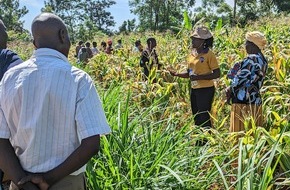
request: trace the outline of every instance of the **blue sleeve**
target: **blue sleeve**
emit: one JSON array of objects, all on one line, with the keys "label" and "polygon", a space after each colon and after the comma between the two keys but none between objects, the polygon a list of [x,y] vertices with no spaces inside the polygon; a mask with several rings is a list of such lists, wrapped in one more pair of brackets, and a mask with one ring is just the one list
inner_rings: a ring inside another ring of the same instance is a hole
[{"label": "blue sleeve", "polygon": [[8,70],[9,66],[13,64],[14,65],[18,64],[23,62],[17,54],[10,50],[5,49],[1,49],[0,52],[0,81],[2,80],[4,73]]}]

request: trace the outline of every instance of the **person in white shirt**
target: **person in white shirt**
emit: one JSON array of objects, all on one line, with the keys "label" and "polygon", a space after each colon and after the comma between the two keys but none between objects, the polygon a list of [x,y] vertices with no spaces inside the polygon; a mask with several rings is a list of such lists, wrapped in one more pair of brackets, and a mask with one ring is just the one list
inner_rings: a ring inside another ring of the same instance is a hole
[{"label": "person in white shirt", "polygon": [[71,65],[67,59],[71,44],[66,26],[58,16],[50,13],[42,13],[33,20],[32,27],[33,42],[36,49],[31,58],[23,63],[10,69],[5,73],[0,86],[0,167],[12,180],[10,190],[26,189],[33,190],[39,189],[44,190],[86,190],[84,177],[85,165],[100,149],[100,135],[111,133],[98,95],[91,77],[83,71]]},{"label": "person in white shirt", "polygon": [[94,55],[99,54],[99,51],[97,47],[97,42],[94,42],[92,43],[93,47],[92,46],[91,50],[93,54]]}]

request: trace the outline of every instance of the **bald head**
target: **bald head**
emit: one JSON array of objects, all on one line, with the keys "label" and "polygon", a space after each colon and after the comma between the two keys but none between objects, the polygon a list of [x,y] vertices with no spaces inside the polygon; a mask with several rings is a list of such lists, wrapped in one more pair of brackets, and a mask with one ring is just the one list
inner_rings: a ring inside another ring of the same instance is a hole
[{"label": "bald head", "polygon": [[31,31],[32,29],[32,33],[34,40],[34,44],[37,49],[40,48],[50,48],[58,51],[62,53],[66,56],[68,56],[70,46],[70,42],[67,29],[61,18],[51,13],[43,13],[39,15],[33,20]]},{"label": "bald head", "polygon": [[6,31],[6,27],[2,20],[0,18],[0,49],[5,49],[7,48],[7,44],[8,36]]}]

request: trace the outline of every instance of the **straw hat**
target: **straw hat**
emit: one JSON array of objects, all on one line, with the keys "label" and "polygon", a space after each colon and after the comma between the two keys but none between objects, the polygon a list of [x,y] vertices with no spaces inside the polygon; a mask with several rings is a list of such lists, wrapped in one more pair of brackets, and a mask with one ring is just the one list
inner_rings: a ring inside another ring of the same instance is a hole
[{"label": "straw hat", "polygon": [[212,33],[210,32],[208,28],[204,26],[199,26],[201,27],[197,27],[193,32],[192,31],[191,38],[208,39],[210,38],[213,37]]},{"label": "straw hat", "polygon": [[261,50],[262,49],[266,46],[267,42],[266,38],[265,38],[264,34],[260,33],[262,32],[256,31],[252,31],[254,32],[250,32],[246,33],[246,40],[251,42],[258,46]]}]

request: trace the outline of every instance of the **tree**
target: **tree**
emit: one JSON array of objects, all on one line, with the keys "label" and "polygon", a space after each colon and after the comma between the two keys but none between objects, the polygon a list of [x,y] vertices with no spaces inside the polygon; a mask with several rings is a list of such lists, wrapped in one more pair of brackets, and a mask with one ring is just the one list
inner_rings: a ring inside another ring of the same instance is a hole
[{"label": "tree", "polygon": [[20,17],[21,19],[26,13],[27,15],[28,11],[26,7],[19,8],[19,0],[0,0],[0,19],[2,19],[6,26],[8,30],[15,30],[21,32],[24,30],[23,27],[23,21],[20,21]]},{"label": "tree", "polygon": [[88,20],[94,24],[94,25],[97,29],[107,33],[110,31],[109,28],[110,27],[115,26],[114,18],[113,17],[110,12],[107,12],[106,9],[115,4],[116,4],[116,2],[112,0],[84,0],[86,1],[82,4],[84,8],[85,13],[88,17]]},{"label": "tree", "polygon": [[195,1],[193,0],[181,0],[177,1],[169,0],[129,0],[129,5],[131,8],[131,12],[138,16],[140,21],[139,28],[142,31],[149,29],[155,31],[163,31],[181,25],[183,18],[183,11],[190,7],[194,5]]},{"label": "tree", "polygon": [[41,10],[44,12],[51,12],[56,14],[61,17],[68,26],[68,27],[72,41],[75,41],[75,38],[79,38],[80,35],[77,34],[81,32],[83,35],[87,30],[87,34],[84,35],[84,39],[88,36],[92,37],[95,32],[100,31],[108,33],[110,32],[109,27],[114,26],[115,24],[114,19],[110,12],[105,10],[116,2],[112,0],[45,0],[45,7]]},{"label": "tree", "polygon": [[136,28],[136,19],[134,18],[135,19],[124,21],[123,23],[119,28],[119,32],[122,33],[120,32],[124,32],[126,33],[134,31]]},{"label": "tree", "polygon": [[234,14],[231,7],[223,0],[202,0],[202,5],[199,7],[195,9],[195,18],[194,22],[196,23],[197,22],[201,19],[204,19],[204,22],[207,22],[211,24],[211,27],[215,26],[217,22],[220,18],[222,19],[224,24],[229,24],[231,21],[233,17],[233,13]]},{"label": "tree", "polygon": [[278,12],[286,12],[290,13],[290,1],[288,0],[273,0],[273,4],[275,5]]}]

